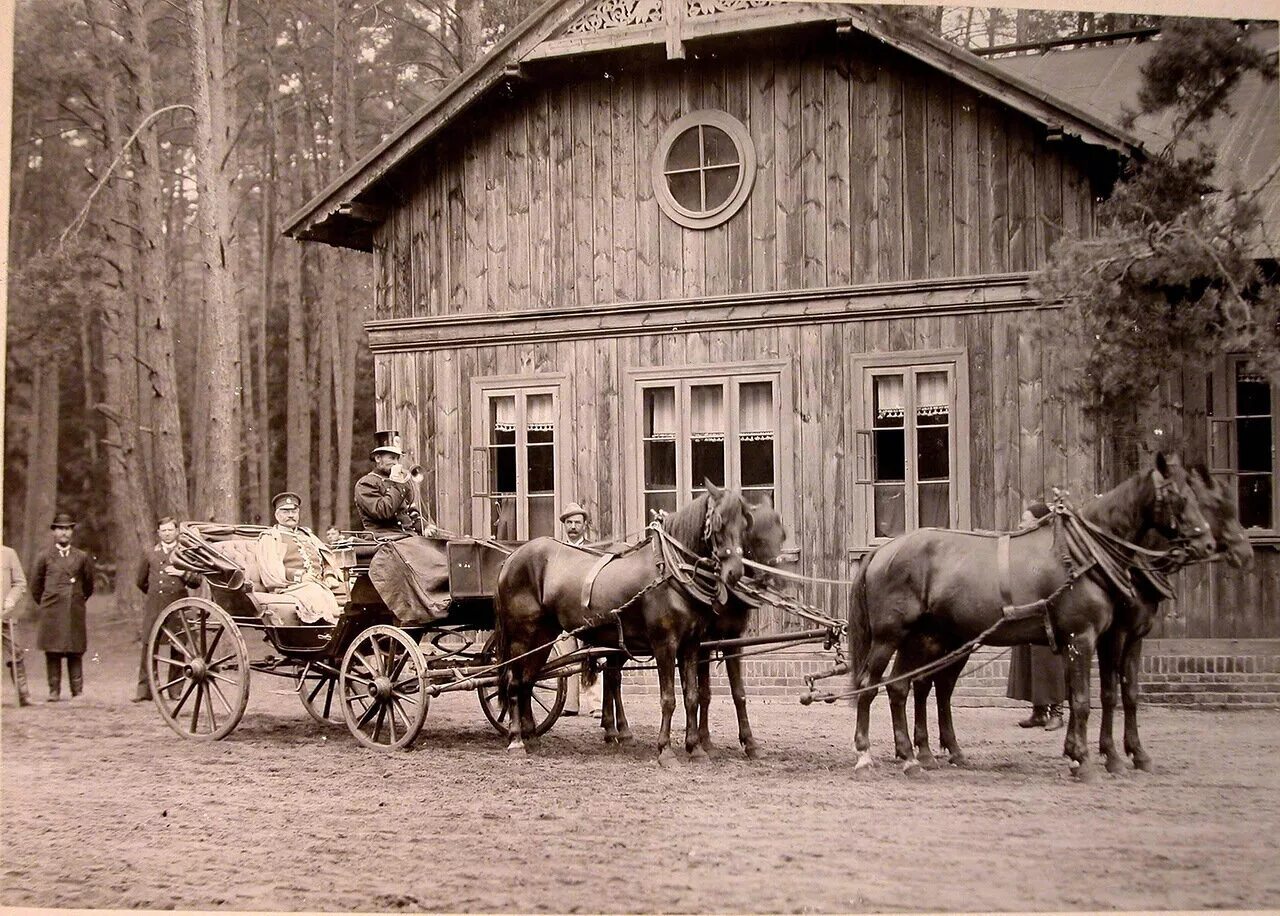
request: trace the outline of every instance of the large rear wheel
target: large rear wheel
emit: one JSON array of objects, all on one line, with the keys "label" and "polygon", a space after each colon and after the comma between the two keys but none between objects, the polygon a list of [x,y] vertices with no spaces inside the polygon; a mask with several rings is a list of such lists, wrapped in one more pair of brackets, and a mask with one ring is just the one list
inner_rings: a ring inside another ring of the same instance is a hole
[{"label": "large rear wheel", "polygon": [[359,742],[367,747],[383,750],[407,748],[418,735],[426,717],[429,699],[426,688],[426,663],[416,641],[397,626],[377,625],[362,631],[349,646],[343,659],[339,681],[341,710],[349,729]]},{"label": "large rear wheel", "polygon": [[[550,676],[538,681],[533,688],[532,709],[535,721],[535,734],[541,736],[553,726],[562,713],[567,695],[567,676]],[[477,692],[483,712],[496,731],[504,737],[510,736],[515,711],[509,709],[498,685],[494,684],[480,687]],[[496,664],[497,660],[494,654],[495,637],[491,636],[482,650],[481,656],[485,665]]]},{"label": "large rear wheel", "polygon": [[242,718],[248,702],[250,678],[249,655],[243,637],[230,615],[220,607],[205,599],[189,597],[174,602],[163,610],[153,626],[148,641],[149,657],[148,675],[153,699],[166,723],[183,737],[201,740],[218,740],[230,733]]},{"label": "large rear wheel", "polygon": [[344,718],[338,694],[338,679],[330,671],[308,664],[304,669],[298,684],[298,693],[305,710],[314,720],[323,725],[344,725]]}]

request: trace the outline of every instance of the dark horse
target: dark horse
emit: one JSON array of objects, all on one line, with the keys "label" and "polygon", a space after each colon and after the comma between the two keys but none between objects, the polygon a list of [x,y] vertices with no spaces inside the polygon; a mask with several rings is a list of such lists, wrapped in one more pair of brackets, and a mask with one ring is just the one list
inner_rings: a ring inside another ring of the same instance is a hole
[{"label": "dark horse", "polygon": [[[1140,668],[1143,638],[1151,631],[1163,594],[1144,576],[1134,577],[1138,601],[1118,603],[1114,621],[1097,643],[1101,689],[1101,721],[1099,749],[1108,771],[1114,774],[1124,770],[1123,756],[1117,753],[1112,733],[1117,698],[1124,702],[1124,748],[1137,770],[1151,769],[1151,758],[1141,744],[1137,722]],[[1213,479],[1203,464],[1196,464],[1188,474],[1188,482],[1216,543],[1216,554],[1234,568],[1246,568],[1252,563],[1252,551],[1247,535],[1239,522],[1236,503],[1228,487]],[[956,739],[950,702],[956,683],[969,659],[967,655],[934,674],[912,681],[915,710],[914,743],[918,760],[926,769],[938,766],[929,743],[927,705],[931,686],[935,688],[940,742],[953,765],[964,765],[965,759]],[[931,634],[923,633],[900,648],[891,677],[916,669],[956,648]],[[1144,546],[1155,550],[1168,544],[1154,532],[1143,541]]]},{"label": "dark horse", "polygon": [[[991,645],[1048,644],[1051,638],[1067,649],[1071,712],[1064,750],[1081,778],[1089,778],[1087,736],[1090,667],[1095,646],[1116,619],[1118,606],[1124,599],[1102,565],[1086,569],[1086,559],[1077,556],[1069,565],[1060,552],[1057,521],[1007,539],[988,534],[923,528],[889,542],[866,557],[855,576],[849,621],[850,665],[856,690],[877,684],[893,655],[904,643],[926,636],[957,647],[991,629],[984,642]],[[1138,473],[1089,504],[1078,515],[1108,537],[1134,542],[1153,529],[1171,539],[1183,537],[1196,555],[1207,556],[1215,545],[1180,461],[1159,455],[1154,470]],[[897,755],[910,775],[919,771],[907,728],[905,702],[911,684],[904,680],[888,686]],[[870,690],[859,696],[855,742],[859,770],[871,764],[869,734],[870,707],[876,691]],[[1044,612],[1006,618],[1005,606],[1028,607],[1039,603]]]},{"label": "dark horse", "polygon": [[[768,501],[751,507],[752,521],[745,538],[744,549],[746,558],[763,565],[774,565],[781,554],[786,536],[781,517]],[[761,751],[752,732],[747,713],[745,688],[742,677],[742,660],[738,651],[730,650],[724,655],[725,670],[737,716],[740,743],[746,756],[755,760]],[[729,599],[719,613],[710,620],[704,635],[707,640],[734,639],[744,635],[756,605],[738,593],[732,591]],[[711,651],[700,648],[698,662],[698,728],[699,744],[709,754],[713,748],[709,732],[708,713],[711,699],[710,676]],[[768,575],[755,572],[751,577],[761,584],[767,584]]]},{"label": "dark horse", "polygon": [[[653,533],[645,543],[619,556],[602,557],[544,536],[521,546],[505,562],[499,576],[495,605],[499,660],[506,663],[501,674],[504,697],[519,713],[519,733],[513,731],[509,749],[536,750],[537,740],[531,705],[532,688],[550,652],[551,643],[561,631],[589,627],[577,636],[589,645],[623,648],[630,653],[653,654],[658,671],[663,715],[658,745],[660,762],[670,762],[670,724],[675,707],[675,668],[679,663],[686,709],[686,750],[696,757],[703,755],[697,739],[697,694],[696,671],[698,648],[712,608],[695,597],[672,577],[669,563],[659,563],[658,540]],[[751,522],[750,508],[737,491],[720,489],[707,482],[707,492],[663,520],[663,530],[697,557],[715,562],[717,579],[726,589],[741,579],[744,536]],[[608,733],[615,706],[620,709],[620,684],[611,667],[606,671],[604,723]]]}]

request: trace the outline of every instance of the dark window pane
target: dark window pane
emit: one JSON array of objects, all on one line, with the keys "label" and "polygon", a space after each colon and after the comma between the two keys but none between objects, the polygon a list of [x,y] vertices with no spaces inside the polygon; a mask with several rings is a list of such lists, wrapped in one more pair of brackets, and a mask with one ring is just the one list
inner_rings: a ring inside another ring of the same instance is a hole
[{"label": "dark window pane", "polygon": [[724,131],[714,126],[703,125],[703,145],[704,151],[703,164],[707,166],[714,166],[730,164],[738,164],[740,160],[738,149],[732,138]]},{"label": "dark window pane", "polygon": [[725,486],[725,451],[723,439],[694,439],[691,443],[692,473],[692,481],[700,489],[705,477],[718,486]]},{"label": "dark window pane", "polygon": [[644,444],[645,462],[645,472],[644,483],[645,489],[656,489],[676,486],[676,446],[674,441],[649,441]]},{"label": "dark window pane", "polygon": [[904,430],[877,430],[874,434],[874,480],[878,482],[883,481],[905,481],[905,459]]},{"label": "dark window pane", "polygon": [[1241,475],[1238,479],[1238,495],[1240,522],[1243,527],[1269,529],[1274,526],[1271,515],[1272,495],[1272,477],[1268,475]]},{"label": "dark window pane", "polygon": [[542,497],[532,497],[528,500],[529,508],[529,529],[528,534],[530,538],[542,536],[555,536],[554,496],[544,496]]},{"label": "dark window pane", "polygon": [[1269,417],[1237,419],[1237,438],[1238,460],[1237,467],[1238,471],[1248,471],[1271,472],[1273,468],[1273,447],[1271,421]]},{"label": "dark window pane", "polygon": [[527,437],[529,444],[533,445],[540,444],[551,444],[554,440],[554,431],[550,428],[541,429],[537,428],[530,428],[527,433]]},{"label": "dark window pane", "polygon": [[682,169],[694,169],[700,165],[699,137],[698,127],[694,126],[681,133],[676,139],[672,145],[667,158],[665,170],[670,171]]},{"label": "dark window pane", "polygon": [[514,493],[516,489],[516,452],[514,447],[492,447],[490,451],[490,476],[489,487],[491,493]]},{"label": "dark window pane", "polygon": [[703,211],[702,200],[702,180],[700,171],[673,174],[667,177],[670,191],[673,198],[682,206],[690,211],[699,212]]},{"label": "dark window pane", "polygon": [[922,427],[929,426],[947,425],[949,421],[949,411],[944,407],[929,407],[921,406],[917,412],[917,425]]},{"label": "dark window pane", "polygon": [[513,540],[518,538],[518,522],[517,501],[513,496],[507,498],[495,499],[491,501],[491,528],[493,536],[501,540]]},{"label": "dark window pane", "polygon": [[740,485],[744,487],[757,486],[770,486],[775,482],[773,461],[774,451],[772,438],[759,437],[741,442],[740,449],[741,477]]},{"label": "dark window pane", "polygon": [[737,186],[739,171],[737,166],[710,169],[705,173],[706,191],[706,210],[710,211],[718,208],[729,200]]},{"label": "dark window pane", "polygon": [[945,528],[950,527],[949,484],[945,483],[922,484],[918,487],[919,495],[919,527],[934,527]]},{"label": "dark window pane", "polygon": [[948,479],[949,475],[949,427],[930,426],[919,429],[917,435],[918,456],[917,479],[922,480]]},{"label": "dark window pane", "polygon": [[663,492],[661,493],[647,493],[645,497],[645,518],[646,524],[652,516],[652,512],[661,510],[672,514],[676,508],[676,494],[672,492]]},{"label": "dark window pane", "polygon": [[905,506],[903,486],[874,486],[874,532],[877,537],[892,537],[902,534],[905,530]]},{"label": "dark window pane", "polygon": [[528,448],[529,465],[528,492],[533,493],[553,493],[555,489],[554,458],[554,446],[548,445],[535,445]]},{"label": "dark window pane", "polygon": [[1237,396],[1236,413],[1241,416],[1271,415],[1271,394],[1269,381],[1266,376],[1249,368],[1245,363],[1237,364],[1236,392]]}]

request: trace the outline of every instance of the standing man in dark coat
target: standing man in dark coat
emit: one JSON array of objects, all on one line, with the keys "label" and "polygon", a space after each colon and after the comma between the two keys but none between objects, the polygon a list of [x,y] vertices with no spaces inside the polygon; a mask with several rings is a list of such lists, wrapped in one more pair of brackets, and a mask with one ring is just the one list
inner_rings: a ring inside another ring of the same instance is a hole
[{"label": "standing man in dark coat", "polygon": [[363,528],[376,534],[434,534],[434,525],[422,514],[417,484],[400,463],[402,455],[401,440],[397,430],[375,432],[375,447],[370,452],[375,468],[356,482],[354,499]]},{"label": "standing man in dark coat", "polygon": [[94,561],[87,553],[70,545],[76,522],[69,513],[59,512],[51,523],[55,543],[37,556],[30,582],[30,593],[39,610],[38,646],[45,652],[50,703],[60,700],[62,659],[65,657],[72,699],[78,697],[83,691],[82,657],[87,647],[86,624],[86,603],[94,589]]},{"label": "standing man in dark coat", "polygon": [[194,573],[182,573],[172,567],[173,554],[178,542],[178,525],[175,518],[168,516],[160,519],[157,526],[158,543],[142,555],[137,566],[135,578],[136,585],[146,596],[140,636],[142,644],[134,702],[142,702],[152,699],[148,677],[149,661],[148,653],[150,632],[162,610],[172,602],[188,595],[188,589],[198,587],[200,576]]}]

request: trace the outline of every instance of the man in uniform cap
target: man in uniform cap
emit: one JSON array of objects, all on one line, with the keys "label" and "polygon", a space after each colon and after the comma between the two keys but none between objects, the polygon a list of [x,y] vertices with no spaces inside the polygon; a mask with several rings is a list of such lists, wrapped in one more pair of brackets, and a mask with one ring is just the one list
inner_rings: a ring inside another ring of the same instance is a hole
[{"label": "man in uniform cap", "polygon": [[78,697],[83,691],[83,672],[82,657],[87,647],[86,622],[86,604],[94,589],[95,562],[87,553],[70,544],[77,521],[67,512],[58,512],[51,524],[55,543],[41,552],[36,559],[30,584],[30,593],[39,610],[38,646],[45,652],[50,703],[60,700],[62,661],[65,657],[72,699]]},{"label": "man in uniform cap", "polygon": [[[257,557],[262,586],[265,591],[287,595],[297,601],[296,615],[302,624],[336,623],[349,596],[345,576],[331,549],[307,529],[299,526],[301,497],[291,492],[282,492],[271,500],[277,524],[262,533],[257,541]],[[285,625],[293,623],[287,611],[279,611]]]},{"label": "man in uniform cap", "polygon": [[435,528],[422,512],[416,483],[400,463],[402,455],[401,440],[398,431],[388,430],[375,433],[375,446],[370,453],[376,467],[356,482],[354,499],[363,528],[371,532],[385,534],[395,533],[432,534]]},{"label": "man in uniform cap", "polygon": [[159,519],[156,530],[159,541],[140,557],[135,572],[135,584],[145,596],[143,615],[140,631],[141,647],[134,702],[142,702],[152,699],[148,674],[150,666],[150,632],[161,612],[173,601],[186,597],[191,589],[198,588],[201,578],[197,573],[178,571],[172,567],[174,553],[178,545],[178,521],[170,515]]}]

